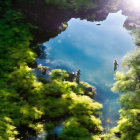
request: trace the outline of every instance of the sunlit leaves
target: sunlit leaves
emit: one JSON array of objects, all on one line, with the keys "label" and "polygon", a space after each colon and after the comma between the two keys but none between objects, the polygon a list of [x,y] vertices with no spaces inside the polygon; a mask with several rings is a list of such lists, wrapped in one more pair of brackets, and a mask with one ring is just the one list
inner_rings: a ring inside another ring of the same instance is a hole
[{"label": "sunlit leaves", "polygon": [[80,124],[76,118],[71,118],[67,120],[64,124],[64,130],[62,134],[62,138],[65,140],[68,139],[69,140],[76,139],[85,138],[90,136],[90,134],[86,128],[80,126]]},{"label": "sunlit leaves", "polygon": [[71,95],[72,101],[72,103],[70,107],[69,106],[70,112],[74,115],[86,115],[84,114],[90,115],[96,113],[94,112],[102,108],[101,104],[97,103],[98,102],[93,102],[92,99],[86,96],[78,96],[74,94]]},{"label": "sunlit leaves", "polygon": [[124,57],[123,66],[123,67],[126,71],[125,73],[121,72],[117,72],[115,76],[115,79],[116,81],[112,89],[115,92],[121,92],[125,94],[121,95],[120,100],[121,103],[123,108],[119,111],[121,116],[120,115],[120,119],[116,128],[117,130],[117,132],[121,138],[122,139],[127,139],[131,140],[136,139],[139,137],[140,126],[138,125],[140,121],[140,80],[140,49],[138,48],[132,53],[134,54],[129,54]]},{"label": "sunlit leaves", "polygon": [[[94,139],[92,134],[96,135],[96,139],[98,134],[100,134],[102,130],[101,123],[100,119],[95,117],[95,116],[102,106],[98,103],[93,100],[91,96],[95,93],[95,89],[86,83],[81,82],[79,87],[76,82],[68,82],[68,73],[59,69],[50,71],[50,77],[49,81],[45,80],[44,81],[39,79],[31,72],[33,70],[27,65],[34,62],[37,55],[32,51],[30,47],[30,43],[33,38],[30,31],[31,25],[27,23],[24,23],[24,16],[20,12],[10,9],[11,3],[7,0],[4,4],[8,5],[7,10],[3,10],[0,21],[0,66],[1,67],[0,76],[0,139],[8,140],[20,139],[25,136],[32,135],[37,135],[41,133],[46,129],[48,136],[52,130],[61,123],[65,129],[62,135],[63,139],[72,138],[76,137],[85,140]],[[84,0],[78,1],[72,0],[70,5],[67,0],[62,3],[70,8],[74,7],[75,10],[79,9],[84,6],[85,9],[94,6],[91,0],[89,6]],[[58,0],[53,2],[57,4]],[[39,68],[42,70],[42,67]]]},{"label": "sunlit leaves", "polygon": [[37,134],[41,134],[44,130],[44,125],[41,123],[32,123],[28,125],[30,126],[29,127],[35,130]]},{"label": "sunlit leaves", "polygon": [[9,118],[7,117],[3,117],[2,119],[1,117],[0,124],[0,138],[1,140],[5,139],[9,138],[7,139],[11,139],[15,140],[15,136],[18,135],[18,131],[16,131],[16,127],[13,125],[13,121]]},{"label": "sunlit leaves", "polygon": [[68,73],[66,71],[62,71],[59,69],[55,69],[57,70],[52,70],[52,72],[50,72],[50,79],[52,80],[56,79],[57,80],[63,80],[68,77]]},{"label": "sunlit leaves", "polygon": [[[61,136],[64,140],[65,139],[69,137],[71,140],[71,136],[72,132],[74,136],[73,138],[81,138],[83,137],[79,136],[82,131],[85,139],[89,139],[93,136],[89,133],[92,132],[97,134],[102,131],[101,123],[100,119],[96,118],[94,115],[100,110],[102,106],[89,97],[84,95],[85,93],[85,89],[91,87],[90,85],[83,83],[78,87],[77,88],[78,85],[74,82],[64,81],[64,76],[65,78],[68,74],[64,71],[60,70],[53,70],[51,73],[51,79],[52,79],[51,83],[44,85],[44,91],[41,91],[45,93],[46,99],[42,102],[45,106],[45,111],[47,115],[47,118],[51,119],[46,124],[46,128],[49,132],[54,129],[56,125],[57,125],[61,122],[65,122],[63,124],[64,129]],[[76,123],[76,121],[74,126],[70,124],[69,123],[69,118],[71,123],[73,117],[78,123]],[[79,94],[79,92],[78,88],[80,89],[83,94]],[[77,131],[77,129],[81,130],[81,132]],[[87,133],[88,135],[85,134]]]},{"label": "sunlit leaves", "polygon": [[[88,116],[90,117],[84,116],[79,116],[79,118],[73,117],[70,118],[63,123],[64,129],[61,136],[63,138],[61,139],[68,140],[66,139],[71,140],[77,140],[75,139],[84,140],[95,140],[92,134],[93,133],[97,134],[99,133],[101,132],[101,129],[97,128],[101,122],[93,116]],[[96,135],[96,138],[99,138],[98,135]],[[96,126],[96,122],[98,123],[99,122],[98,126],[97,124]]]}]

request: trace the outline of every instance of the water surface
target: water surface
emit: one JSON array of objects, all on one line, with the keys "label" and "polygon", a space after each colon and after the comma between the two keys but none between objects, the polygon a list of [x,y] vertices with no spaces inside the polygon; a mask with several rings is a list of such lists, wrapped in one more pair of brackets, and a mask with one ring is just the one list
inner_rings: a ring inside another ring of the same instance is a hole
[{"label": "water surface", "polygon": [[[46,48],[45,52],[47,53],[47,59],[37,59],[39,65],[40,64],[49,66],[52,68],[59,68],[64,69],[70,72],[76,72],[77,69],[81,68],[81,80],[87,82],[96,87],[97,91],[96,100],[103,104],[103,115],[102,119],[104,127],[111,127],[115,125],[116,121],[119,117],[118,111],[120,107],[118,101],[119,95],[114,93],[110,89],[114,83],[113,76],[114,78],[113,66],[113,62],[115,58],[119,64],[118,70],[122,72],[120,65],[122,61],[123,56],[128,52],[132,51],[135,47],[128,31],[124,27],[123,29],[123,24],[126,19],[126,17],[122,15],[121,12],[110,14],[105,21],[102,21],[100,26],[97,26],[95,22],[89,22],[85,20],[75,19],[71,19],[68,23],[68,28],[63,32],[53,39],[45,43]],[[111,123],[107,123],[107,119],[111,121]]]}]

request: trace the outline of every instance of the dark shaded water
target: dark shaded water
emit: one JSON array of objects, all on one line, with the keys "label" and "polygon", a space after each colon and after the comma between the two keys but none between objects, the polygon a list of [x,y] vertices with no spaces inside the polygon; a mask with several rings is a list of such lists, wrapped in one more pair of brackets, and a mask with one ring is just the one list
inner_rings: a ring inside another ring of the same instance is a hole
[{"label": "dark shaded water", "polygon": [[[103,114],[102,119],[104,127],[111,127],[115,125],[116,121],[119,117],[118,111],[120,107],[118,101],[119,95],[114,93],[110,89],[114,83],[113,76],[114,78],[113,65],[114,58],[118,61],[119,65],[118,71],[122,71],[120,65],[122,61],[123,56],[128,52],[134,50],[135,46],[128,31],[124,27],[123,29],[123,24],[126,18],[120,12],[113,14],[109,14],[108,18],[104,21],[102,21],[100,26],[97,26],[95,22],[89,22],[85,20],[75,19],[71,19],[68,23],[68,28],[63,32],[53,39],[45,43],[46,48],[45,52],[47,53],[47,59],[37,59],[38,64],[50,66],[52,68],[59,68],[64,69],[71,72],[75,71],[80,68],[81,70],[81,80],[87,82],[96,87],[97,91],[96,100],[103,104],[103,111],[102,109]],[[107,120],[110,120],[110,123],[107,123]]]}]

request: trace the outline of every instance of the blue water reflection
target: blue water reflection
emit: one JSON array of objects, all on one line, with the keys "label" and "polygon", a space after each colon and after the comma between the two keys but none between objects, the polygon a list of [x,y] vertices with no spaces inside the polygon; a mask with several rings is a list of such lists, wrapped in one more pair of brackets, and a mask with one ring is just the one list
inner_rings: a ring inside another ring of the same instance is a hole
[{"label": "blue water reflection", "polygon": [[[96,100],[103,104],[103,125],[111,127],[115,125],[115,121],[119,118],[118,111],[120,107],[118,101],[117,103],[118,95],[111,92],[110,88],[114,82],[113,77],[114,76],[113,69],[113,63],[115,58],[119,62],[119,66],[118,70],[121,70],[120,66],[123,56],[128,52],[135,49],[135,47],[131,38],[128,31],[124,27],[123,29],[123,24],[126,18],[126,17],[121,14],[121,12],[117,12],[119,13],[114,13],[109,15],[105,21],[102,21],[100,26],[97,26],[95,22],[89,22],[85,20],[75,19],[71,19],[68,23],[68,27],[65,31],[60,34],[55,38],[50,40],[50,41],[45,43],[46,47],[46,52],[48,56],[47,59],[40,60],[36,60],[43,65],[48,65],[53,68],[59,68],[67,70],[71,72],[76,70],[80,68],[81,70],[81,80],[88,82],[96,87],[97,91]],[[107,123],[107,119],[111,121],[111,123]]]}]

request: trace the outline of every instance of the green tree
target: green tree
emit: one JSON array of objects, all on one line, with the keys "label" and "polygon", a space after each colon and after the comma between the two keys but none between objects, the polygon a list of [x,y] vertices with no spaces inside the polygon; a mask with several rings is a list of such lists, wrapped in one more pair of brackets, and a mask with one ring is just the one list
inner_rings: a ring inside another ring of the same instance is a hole
[{"label": "green tree", "polygon": [[81,10],[81,9],[84,10],[96,8],[99,1],[99,0],[98,1],[96,0],[92,1],[94,0],[52,0],[54,1],[50,0],[46,0],[47,5],[48,4],[52,4],[58,6],[58,8],[63,9],[72,9],[76,11]]},{"label": "green tree", "polygon": [[[52,70],[50,73],[50,81],[47,82],[43,79],[37,79],[29,66],[29,64],[33,63],[37,55],[35,53],[30,47],[30,43],[33,37],[29,29],[34,28],[29,24],[24,22],[24,17],[21,13],[10,8],[10,0],[8,9],[4,12],[0,21],[0,64],[1,68],[0,75],[0,126],[0,139],[4,140],[7,139],[21,139],[24,137],[31,135],[36,136],[45,130],[49,133],[57,126],[62,123],[64,127],[64,130],[69,128],[65,126],[66,122],[72,118],[79,120],[79,130],[81,126],[82,128],[85,136],[91,137],[92,136],[91,132],[98,135],[102,132],[101,122],[96,116],[101,107],[100,103],[93,101],[91,96],[95,94],[95,90],[91,91],[86,91],[87,88],[92,88],[87,84],[82,83],[78,89],[76,83],[72,82],[66,81],[68,74],[66,71],[58,70]],[[70,136],[70,134],[65,131],[61,137]],[[77,132],[77,139],[79,136]],[[89,97],[85,95],[91,95]],[[83,120],[81,118],[83,115]],[[87,132],[89,134],[86,136]]]},{"label": "green tree", "polygon": [[136,139],[137,140],[139,139],[140,131],[140,124],[139,126],[140,120],[140,78],[140,49],[138,48],[131,54],[129,54],[124,57],[124,60],[122,65],[125,71],[126,71],[125,73],[121,72],[117,72],[115,78],[116,82],[113,87],[112,89],[114,92],[123,93],[120,98],[120,103],[121,101],[122,108],[120,111],[120,121],[119,119],[118,124],[113,130],[116,134],[116,135],[122,139],[132,140]]}]

